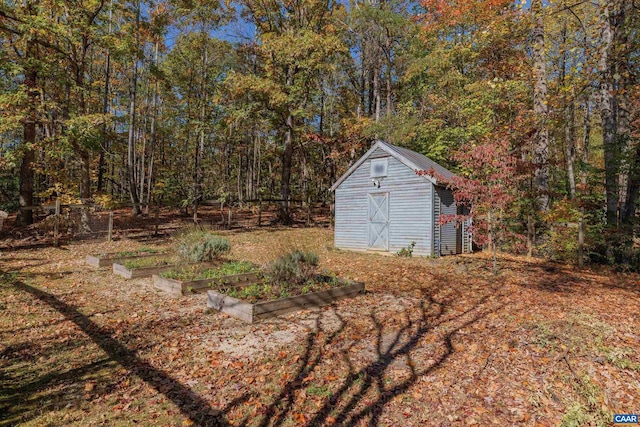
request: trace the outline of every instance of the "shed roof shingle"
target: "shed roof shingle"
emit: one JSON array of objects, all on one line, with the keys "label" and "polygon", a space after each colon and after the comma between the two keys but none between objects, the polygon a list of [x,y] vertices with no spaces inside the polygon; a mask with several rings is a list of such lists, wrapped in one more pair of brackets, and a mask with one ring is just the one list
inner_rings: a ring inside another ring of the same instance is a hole
[{"label": "shed roof shingle", "polygon": [[418,170],[428,171],[432,169],[437,174],[443,178],[448,180],[455,176],[455,174],[445,168],[432,160],[421,154],[408,149],[392,145],[384,141],[379,141],[384,145],[401,156],[405,158],[415,165]]}]

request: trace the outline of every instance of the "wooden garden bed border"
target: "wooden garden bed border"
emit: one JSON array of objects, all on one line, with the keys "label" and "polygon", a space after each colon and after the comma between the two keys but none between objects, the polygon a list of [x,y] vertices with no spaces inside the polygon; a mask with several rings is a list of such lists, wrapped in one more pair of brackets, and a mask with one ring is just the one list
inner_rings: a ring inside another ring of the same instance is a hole
[{"label": "wooden garden bed border", "polygon": [[113,273],[127,279],[131,279],[149,277],[175,268],[194,265],[211,266],[216,266],[220,264],[208,263],[175,263],[158,266],[143,267],[128,269],[123,264],[113,263]]},{"label": "wooden garden bed border", "polygon": [[[95,255],[87,255],[85,259],[86,264],[95,267],[99,268],[112,266],[115,262],[122,261],[132,259],[136,259],[149,257],[161,255],[165,254],[161,252],[159,253],[151,253],[142,255],[128,256],[121,256],[117,257],[113,256],[108,256],[111,254],[107,254],[103,257]],[[115,253],[110,255],[116,255]]]},{"label": "wooden garden bed border", "polygon": [[253,283],[259,279],[259,272],[251,272],[232,275],[216,278],[211,278],[192,281],[184,281],[173,279],[163,277],[157,274],[152,275],[155,288],[165,291],[175,295],[182,295],[191,292],[203,292],[209,289],[211,284],[217,282],[227,284],[233,284],[239,286],[246,285]]},{"label": "wooden garden bed border", "polygon": [[251,323],[292,312],[312,308],[319,307],[330,304],[337,300],[354,296],[364,291],[364,283],[339,280],[346,285],[328,290],[310,293],[272,301],[260,302],[253,304],[210,290],[207,293],[207,306],[227,314],[237,317],[246,322]]}]

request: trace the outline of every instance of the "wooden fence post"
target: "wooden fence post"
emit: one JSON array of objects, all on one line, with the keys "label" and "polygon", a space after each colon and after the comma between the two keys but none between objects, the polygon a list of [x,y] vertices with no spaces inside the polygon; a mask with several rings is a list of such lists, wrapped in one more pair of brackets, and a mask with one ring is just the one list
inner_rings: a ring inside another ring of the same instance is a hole
[{"label": "wooden fence post", "polygon": [[110,242],[112,241],[113,225],[113,221],[114,215],[112,210],[110,213],[109,211],[108,226],[107,241]]},{"label": "wooden fence post", "polygon": [[61,202],[59,197],[57,197],[56,200],[55,208],[54,227],[54,245],[55,247],[59,246],[59,224],[60,220]]},{"label": "wooden fence post", "polygon": [[582,269],[584,265],[584,247],[583,249],[584,243],[584,208],[582,208],[580,217],[578,225],[578,269]]}]

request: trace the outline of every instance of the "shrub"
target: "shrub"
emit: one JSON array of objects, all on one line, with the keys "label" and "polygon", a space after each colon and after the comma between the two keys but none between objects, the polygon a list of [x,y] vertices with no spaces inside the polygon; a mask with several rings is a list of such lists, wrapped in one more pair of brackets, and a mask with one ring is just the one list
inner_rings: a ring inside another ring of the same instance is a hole
[{"label": "shrub", "polygon": [[193,228],[182,234],[179,238],[178,251],[182,257],[191,262],[200,262],[211,261],[226,253],[230,252],[231,248],[230,242],[226,239],[201,229]]},{"label": "shrub", "polygon": [[417,243],[413,241],[406,247],[400,248],[402,249],[396,253],[400,257],[406,257],[411,258],[413,253],[413,250],[416,244]]},{"label": "shrub", "polygon": [[285,253],[273,261],[269,266],[269,271],[274,281],[285,284],[303,284],[311,279],[316,275],[319,258],[317,254],[296,249],[290,252]]}]

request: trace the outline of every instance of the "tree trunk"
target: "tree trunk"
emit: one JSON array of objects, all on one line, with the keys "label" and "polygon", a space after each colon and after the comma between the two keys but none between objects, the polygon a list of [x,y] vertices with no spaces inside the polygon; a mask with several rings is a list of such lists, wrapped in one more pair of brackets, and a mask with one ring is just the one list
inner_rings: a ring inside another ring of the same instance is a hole
[{"label": "tree trunk", "polygon": [[[23,123],[23,142],[24,146],[19,178],[19,208],[29,207],[33,205],[34,175],[33,164],[35,160],[35,150],[37,123],[37,108],[38,98],[37,83],[38,73],[36,67],[32,65],[25,71],[24,85],[26,89],[28,101],[28,112]],[[17,215],[16,224],[19,226],[25,226],[33,223],[33,211],[20,209]],[[35,59],[36,53],[35,41],[28,41],[25,55],[25,59],[30,60]]]},{"label": "tree trunk", "polygon": [[589,94],[585,95],[584,106],[583,130],[582,153],[582,161],[581,182],[584,188],[586,189],[588,175],[586,170],[588,166],[589,162],[589,147],[590,143],[591,123],[591,112],[589,102]]},{"label": "tree trunk", "polygon": [[389,29],[387,27],[386,32],[386,40],[387,58],[386,81],[386,113],[387,117],[390,117],[392,113],[392,61],[393,61],[391,49],[391,38]]},{"label": "tree trunk", "polygon": [[571,104],[565,107],[565,146],[566,154],[567,172],[570,198],[573,199],[576,197],[576,188],[575,171],[574,167],[575,163],[575,139],[574,116],[574,106],[572,101]]},{"label": "tree trunk", "polygon": [[[202,77],[200,89],[202,96],[202,101],[200,113],[200,122],[199,137],[196,148],[195,166],[194,175],[194,193],[193,216],[194,222],[197,221],[197,213],[199,202],[202,198],[202,162],[205,138],[205,122],[206,118],[208,97],[206,84],[208,79],[207,67],[208,65],[208,52],[206,44],[203,42],[202,63]],[[203,33],[203,39],[205,34]]]},{"label": "tree trunk", "polygon": [[[146,208],[147,214],[149,209],[149,205],[151,201],[152,186],[153,182],[153,170],[155,154],[155,149],[157,137],[156,123],[158,111],[158,78],[154,77],[154,85],[152,99],[151,124],[150,125],[150,157],[148,169],[147,194],[146,201]],[[158,61],[158,51],[159,43],[156,39],[154,50],[154,63],[157,67]]]},{"label": "tree trunk", "polygon": [[380,83],[380,71],[379,66],[375,66],[373,70],[373,89],[375,104],[375,110],[374,114],[376,124],[380,119],[381,102]]},{"label": "tree trunk", "polygon": [[[105,162],[105,151],[109,148],[107,132],[107,124],[105,119],[102,131],[103,146],[101,147],[99,159],[97,183],[97,191],[101,192],[103,189],[104,176],[106,167]],[[110,82],[110,76],[111,60],[110,49],[107,48],[105,71],[105,83],[103,95],[103,112],[105,116],[109,114],[110,110],[109,100]],[[108,34],[111,35],[112,25],[112,19],[113,1],[110,1],[109,13]]]},{"label": "tree trunk", "polygon": [[532,53],[534,77],[535,82],[533,98],[534,110],[536,117],[536,131],[534,143],[534,183],[538,196],[539,209],[546,212],[549,208],[549,171],[548,158],[549,144],[547,90],[547,75],[546,71],[544,18],[542,12],[542,0],[532,0],[531,7],[534,23],[532,38],[533,40]]},{"label": "tree trunk", "polygon": [[88,150],[83,150],[78,154],[81,160],[80,183],[80,199],[84,202],[91,198],[91,179],[90,168],[91,158],[90,154]]},{"label": "tree trunk", "polygon": [[281,198],[282,198],[280,208],[280,220],[285,224],[291,224],[292,220],[290,212],[290,182],[292,165],[293,151],[293,132],[294,120],[292,115],[290,112],[286,119],[286,128],[285,133],[284,148],[282,156]]},{"label": "tree trunk", "polygon": [[631,68],[632,61],[628,36],[628,30],[624,28],[628,13],[633,12],[626,9],[626,4],[622,3],[619,17],[616,21],[620,26],[616,32],[617,36],[613,43],[617,46],[616,65],[616,74],[614,78],[616,82],[617,114],[617,143],[622,157],[618,182],[619,188],[619,209],[621,223],[628,226],[633,224],[635,216],[635,202],[637,198],[638,186],[638,154],[640,154],[640,148],[631,146],[631,135],[630,94],[634,90],[632,79],[633,72]]},{"label": "tree trunk", "polygon": [[[135,160],[135,138],[136,116],[137,77],[138,69],[138,59],[136,54],[133,59],[133,65],[130,89],[129,122],[128,140],[127,163],[129,187],[130,198],[132,205],[132,214],[136,216],[141,214],[140,200],[137,191]],[[136,3],[136,23],[134,31],[136,31],[136,47],[139,43],[140,4],[140,2]]]},{"label": "tree trunk", "polygon": [[561,32],[561,43],[562,55],[559,57],[561,61],[559,65],[560,73],[560,83],[562,94],[562,105],[564,116],[564,145],[568,187],[570,199],[574,199],[576,195],[575,168],[575,117],[574,102],[575,92],[572,88],[572,96],[568,97],[568,91],[566,78],[567,56],[567,26],[565,22]]},{"label": "tree trunk", "polygon": [[[25,123],[23,129],[24,141],[25,145],[20,170],[19,181],[20,179],[19,196],[19,208],[29,207],[33,205],[34,174],[33,167],[33,163],[35,160],[35,152],[31,145],[35,143],[36,135],[36,128],[35,117],[29,117]],[[31,209],[27,210],[19,209],[15,223],[19,226],[25,226],[33,223],[33,212]]]},{"label": "tree trunk", "polygon": [[613,93],[613,73],[611,67],[611,51],[613,46],[612,9],[612,4],[608,2],[602,7],[601,16],[601,42],[599,63],[600,81],[599,87],[600,105],[600,112],[602,124],[605,172],[606,216],[608,225],[617,225],[618,217],[618,153],[616,141],[617,127],[615,111],[615,101]]}]

